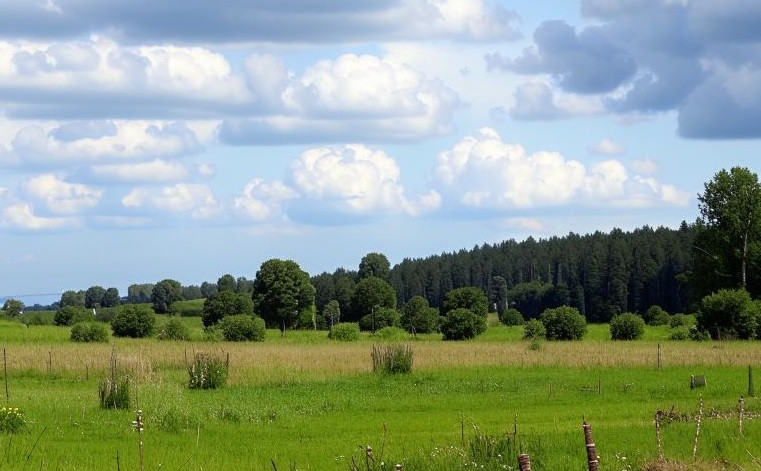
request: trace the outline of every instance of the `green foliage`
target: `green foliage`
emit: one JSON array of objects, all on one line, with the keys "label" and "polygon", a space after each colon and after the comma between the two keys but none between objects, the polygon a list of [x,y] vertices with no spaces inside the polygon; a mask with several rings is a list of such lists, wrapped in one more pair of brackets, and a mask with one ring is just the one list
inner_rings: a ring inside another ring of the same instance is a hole
[{"label": "green foliage", "polygon": [[562,306],[557,308],[547,309],[540,315],[540,319],[546,330],[546,338],[549,340],[579,340],[586,334],[586,320],[577,309],[569,306]]},{"label": "green foliage", "polygon": [[190,340],[190,331],[188,327],[180,318],[172,317],[162,326],[157,335],[158,340]]},{"label": "green foliage", "polygon": [[101,381],[99,385],[99,391],[100,407],[106,409],[129,409],[131,400],[131,386],[129,377],[126,375],[117,376],[114,375]]},{"label": "green foliage", "polygon": [[135,304],[150,303],[151,301],[151,296],[153,289],[155,285],[150,283],[146,283],[142,284],[133,284],[128,287],[127,299],[127,303]]},{"label": "green foliage", "polygon": [[119,310],[119,307],[110,307],[108,308],[101,308],[96,310],[95,320],[102,322],[110,323],[111,321]]},{"label": "green foliage", "polygon": [[499,318],[502,323],[508,326],[516,326],[524,324],[524,319],[522,314],[516,308],[510,308],[503,311]]},{"label": "green foliage", "polygon": [[644,333],[645,323],[641,317],[632,313],[624,313],[613,317],[610,322],[610,332],[612,340],[636,340],[641,338]]},{"label": "green foliage", "polygon": [[108,330],[105,324],[98,322],[78,322],[72,326],[70,337],[72,341],[79,342],[108,342],[109,336]]},{"label": "green foliage", "polygon": [[657,326],[660,325],[668,325],[670,322],[670,318],[669,314],[660,307],[656,305],[651,305],[645,312],[642,317],[645,322],[649,325]]},{"label": "green foliage", "polygon": [[669,336],[669,340],[673,340],[678,341],[686,340],[690,338],[690,327],[686,326],[679,326],[671,328]]},{"label": "green foliage", "polygon": [[377,307],[373,309],[371,314],[368,314],[362,317],[359,322],[360,330],[365,331],[375,331],[382,328],[391,326],[396,327],[400,326],[400,313],[395,309],[389,308]]},{"label": "green foliage", "polygon": [[438,309],[431,307],[426,299],[419,295],[413,297],[403,306],[401,318],[401,325],[411,333],[420,334],[435,332],[439,330],[440,316]]},{"label": "green foliage", "polygon": [[6,316],[11,317],[19,317],[23,311],[24,307],[24,303],[18,300],[12,299],[7,299],[4,304],[2,308]]},{"label": "green foliage", "polygon": [[69,306],[76,306],[85,307],[85,291],[78,291],[68,290],[63,292],[60,300],[60,307]]},{"label": "green foliage", "polygon": [[279,328],[283,330],[291,328],[297,323],[301,311],[309,309],[314,305],[315,289],[310,282],[309,275],[295,262],[291,260],[270,259],[262,264],[255,277],[252,296],[255,312],[263,318],[268,326]]},{"label": "green foliage", "polygon": [[358,341],[360,332],[358,323],[347,322],[343,322],[334,325],[333,328],[329,331],[328,338],[330,339],[342,341]]},{"label": "green foliage", "polygon": [[5,407],[0,408],[0,433],[13,434],[18,433],[26,429],[27,421],[22,411],[17,408]]},{"label": "green foliage", "polygon": [[235,292],[237,287],[237,283],[235,278],[230,274],[226,274],[218,279],[217,284],[217,292],[228,291]]},{"label": "green foliage", "polygon": [[385,345],[374,345],[372,351],[371,356],[373,368],[373,372],[378,373],[390,374],[411,373],[413,362],[413,349],[408,345],[389,344]]},{"label": "green foliage", "polygon": [[209,327],[216,324],[226,316],[237,315],[246,315],[251,316],[254,312],[254,304],[252,299],[247,294],[241,293],[236,293],[230,290],[222,290],[206,299],[203,304],[202,315],[202,319],[204,327]]},{"label": "green foliage", "polygon": [[396,292],[392,286],[383,279],[373,276],[367,276],[356,283],[351,300],[351,315],[347,316],[346,320],[359,320],[364,316],[372,313],[372,309],[383,308],[387,308],[396,309]]},{"label": "green foliage", "polygon": [[669,324],[671,328],[682,327],[690,327],[696,325],[696,318],[694,315],[690,315],[681,313],[678,313],[671,316]]},{"label": "green foliage", "polygon": [[384,327],[376,331],[374,335],[374,338],[382,340],[394,341],[395,340],[404,340],[409,338],[409,333],[405,330],[399,327],[387,326],[389,327]]},{"label": "green foliage", "polygon": [[442,321],[441,330],[444,340],[464,340],[473,338],[481,334],[486,330],[486,322],[485,317],[475,313],[469,309],[463,308],[458,308],[448,312]]},{"label": "green foliage", "polygon": [[151,301],[154,311],[159,314],[165,314],[169,312],[170,308],[173,303],[182,299],[182,289],[181,285],[178,281],[170,279],[165,279],[154,285],[151,294]]},{"label": "green foliage", "polygon": [[231,316],[226,316],[220,321],[219,326],[224,336],[225,340],[232,341],[260,341],[264,340],[266,332],[265,321],[259,317],[247,315],[233,315]]},{"label": "green foliage", "polygon": [[449,291],[444,298],[441,309],[442,313],[448,313],[453,310],[460,309],[467,309],[477,315],[486,319],[488,312],[488,300],[485,293],[480,288],[474,287],[463,287]]},{"label": "green foliage", "polygon": [[19,316],[22,323],[28,326],[53,325],[55,324],[54,319],[55,313],[51,311],[26,311],[23,315]]},{"label": "green foliage", "polygon": [[697,330],[706,331],[713,339],[730,339],[734,338],[747,339],[752,339],[756,337],[758,327],[761,314],[758,303],[751,300],[750,294],[744,289],[736,290],[720,290],[713,294],[704,297],[701,301],[700,309],[697,315]]},{"label": "green foliage", "polygon": [[704,330],[700,330],[697,326],[694,326],[689,329],[689,336],[690,340],[699,341],[706,341],[711,340],[711,336],[708,332]]},{"label": "green foliage", "polygon": [[150,336],[153,332],[156,320],[155,315],[149,308],[141,305],[124,305],[118,311],[112,320],[111,325],[114,336],[123,337],[141,338]]},{"label": "green foliage", "polygon": [[225,386],[228,374],[228,366],[225,359],[219,356],[201,353],[197,353],[194,358],[193,364],[189,367],[188,372],[189,377],[188,386],[189,389],[217,389]]},{"label": "green foliage", "polygon": [[372,276],[385,280],[387,280],[390,272],[390,264],[386,256],[380,253],[371,252],[364,256],[360,262],[359,266],[358,275],[360,279]]},{"label": "green foliage", "polygon": [[101,304],[106,291],[103,287],[99,286],[90,286],[85,293],[85,308],[91,309],[101,307]]},{"label": "green foliage", "polygon": [[205,299],[193,299],[191,300],[186,300],[176,301],[170,306],[169,313],[174,316],[187,317],[201,317],[203,314],[203,310]]},{"label": "green foliage", "polygon": [[332,326],[340,322],[340,306],[337,300],[333,299],[328,302],[323,308],[322,312],[322,316],[325,320],[326,327]]},{"label": "green foliage", "polygon": [[529,340],[538,339],[542,339],[546,338],[546,330],[544,324],[538,319],[531,319],[526,321],[524,325],[524,333],[523,338]]},{"label": "green foliage", "polygon": [[115,307],[121,304],[121,298],[118,289],[113,287],[109,287],[111,288],[106,289],[104,294],[100,302],[100,307]]},{"label": "green foliage", "polygon": [[63,306],[56,311],[54,318],[55,325],[62,326],[69,326],[81,322],[91,321],[94,319],[91,311],[83,307],[73,306]]}]

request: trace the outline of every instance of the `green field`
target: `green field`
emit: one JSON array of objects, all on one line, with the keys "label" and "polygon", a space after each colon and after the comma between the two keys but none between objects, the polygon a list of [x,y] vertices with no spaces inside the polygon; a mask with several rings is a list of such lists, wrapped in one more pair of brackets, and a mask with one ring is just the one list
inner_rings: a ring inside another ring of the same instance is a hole
[{"label": "green field", "polygon": [[[667,342],[668,328],[648,328],[645,341],[615,342],[608,340],[607,326],[591,326],[586,341],[545,343],[535,349],[521,339],[521,328],[493,325],[478,339],[465,342],[443,342],[435,335],[408,340],[416,355],[412,374],[385,377],[371,372],[370,350],[377,340],[366,334],[357,342],[341,343],[328,340],[325,332],[295,331],[284,336],[270,330],[262,343],[203,342],[199,318],[183,318],[198,340],[187,342],[112,338],[108,344],[75,344],[68,340],[69,328],[23,325],[13,321],[0,321],[0,339],[7,363],[8,406],[21,408],[29,426],[19,434],[0,434],[0,469],[139,470],[139,435],[131,425],[138,407],[143,411],[144,469],[157,470],[321,470],[382,469],[401,462],[406,470],[449,469],[516,469],[515,450],[531,453],[534,470],[587,470],[581,417],[592,424],[602,470],[640,469],[658,457],[653,417],[658,409],[674,412],[662,429],[662,450],[666,458],[691,464],[700,398],[705,408],[698,443],[698,464],[688,469],[761,469],[761,401],[746,397],[742,436],[739,432],[738,399],[748,390],[748,365],[761,365],[760,342]],[[101,410],[98,399],[98,383],[106,377],[112,349],[121,368],[130,372],[137,390],[130,411]],[[229,356],[230,374],[227,388],[202,391],[187,389],[187,362],[200,352]],[[689,379],[691,374],[706,376],[706,388],[690,389]],[[366,461],[365,446],[373,447],[374,462]],[[660,344],[661,368],[656,367]]]}]

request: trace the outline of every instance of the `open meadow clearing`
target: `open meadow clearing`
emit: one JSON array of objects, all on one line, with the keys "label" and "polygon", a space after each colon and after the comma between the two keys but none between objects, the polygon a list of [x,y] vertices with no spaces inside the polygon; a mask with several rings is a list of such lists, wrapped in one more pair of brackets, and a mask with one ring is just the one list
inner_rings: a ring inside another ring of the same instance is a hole
[{"label": "open meadow clearing", "polygon": [[[649,327],[644,340],[618,343],[608,339],[606,325],[590,325],[586,340],[578,342],[542,342],[539,346],[520,340],[522,328],[493,325],[478,340],[443,343],[437,335],[404,340],[414,350],[414,366],[411,374],[390,375],[372,373],[371,347],[382,342],[365,333],[357,342],[329,341],[325,332],[293,331],[282,337],[278,331],[268,331],[264,342],[185,342],[112,338],[105,344],[79,344],[69,341],[69,327],[28,326],[3,320],[0,331],[7,367],[7,406],[21,409],[28,425],[21,433],[0,435],[0,469],[50,469],[69,470],[140,469],[139,435],[132,425],[138,408],[142,410],[144,469],[195,470],[298,470],[392,469],[399,462],[407,469],[517,469],[515,454],[519,451],[530,453],[534,470],[587,470],[587,460],[581,424],[583,416],[592,425],[601,469],[640,469],[658,457],[654,419],[657,409],[669,414],[663,421],[661,450],[665,458],[692,464],[700,399],[704,408],[697,448],[698,469],[761,469],[761,404],[757,398],[745,397],[741,435],[737,400],[748,392],[748,367],[761,365],[761,344],[754,342],[714,342],[668,341],[668,328]],[[189,390],[187,366],[196,353],[210,353],[230,360],[227,387],[214,390]],[[112,351],[119,368],[129,372],[133,384],[132,405],[128,410],[106,410],[99,408],[98,385],[107,375]],[[690,374],[705,376],[707,386],[690,390]],[[200,339],[200,319],[183,318]],[[373,447],[373,460],[367,460],[365,446]]]}]

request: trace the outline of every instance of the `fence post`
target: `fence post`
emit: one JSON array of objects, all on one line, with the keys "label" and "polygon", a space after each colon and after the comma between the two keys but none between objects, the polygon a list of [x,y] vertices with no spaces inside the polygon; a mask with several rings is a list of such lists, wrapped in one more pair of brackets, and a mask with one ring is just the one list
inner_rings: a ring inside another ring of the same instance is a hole
[{"label": "fence post", "polygon": [[697,420],[697,425],[696,432],[694,440],[693,453],[693,460],[695,460],[697,456],[698,440],[700,431],[703,412],[703,401],[701,396],[699,403],[699,408]]},{"label": "fence post", "polygon": [[531,471],[531,466],[530,457],[528,454],[522,453],[518,455],[518,459],[519,471]]},{"label": "fence post", "polygon": [[739,435],[743,436],[743,420],[744,416],[745,408],[744,400],[742,396],[740,396],[738,403],[739,428]]},{"label": "fence post", "polygon": [[663,460],[662,444],[661,429],[661,420],[663,412],[664,411],[658,410],[655,415],[655,421],[656,441],[658,456],[658,460]]},{"label": "fence post", "polygon": [[752,366],[748,364],[748,397],[755,397],[754,385],[753,381]]},{"label": "fence post", "polygon": [[588,467],[589,471],[599,471],[599,457],[597,456],[595,443],[594,442],[592,431],[591,424],[589,424],[583,419],[582,427],[583,427],[586,446],[587,455],[588,463]]}]

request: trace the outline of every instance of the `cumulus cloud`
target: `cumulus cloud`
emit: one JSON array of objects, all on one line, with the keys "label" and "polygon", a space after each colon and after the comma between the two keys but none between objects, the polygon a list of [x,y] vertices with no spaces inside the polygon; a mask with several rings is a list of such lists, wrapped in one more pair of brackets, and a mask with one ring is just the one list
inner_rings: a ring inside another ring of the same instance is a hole
[{"label": "cumulus cloud", "polygon": [[590,153],[598,155],[618,155],[622,154],[626,152],[626,147],[608,138],[604,138],[588,149]]},{"label": "cumulus cloud", "polygon": [[499,211],[578,204],[593,206],[654,206],[668,204],[685,204],[684,193],[671,186],[663,185],[652,179],[645,179],[637,175],[631,175],[620,161],[608,160],[596,163],[588,167],[578,161],[567,159],[559,153],[544,151],[528,155],[520,145],[505,143],[494,129],[484,128],[477,133],[458,142],[452,149],[439,154],[434,171],[434,179],[444,200],[471,210]]},{"label": "cumulus cloud", "polygon": [[508,114],[515,119],[530,120],[548,120],[560,118],[568,116],[568,113],[557,106],[555,102],[552,89],[546,84],[539,82],[532,82],[519,85],[516,89],[514,97],[515,101]]},{"label": "cumulus cloud", "polygon": [[44,174],[31,178],[22,184],[22,188],[27,195],[45,204],[50,211],[56,214],[77,214],[84,210],[97,206],[105,190],[81,184],[69,183],[52,174]]},{"label": "cumulus cloud", "polygon": [[654,161],[648,158],[638,159],[631,162],[630,166],[632,170],[638,174],[643,175],[650,175],[656,173],[659,167],[659,165]]},{"label": "cumulus cloud", "polygon": [[282,211],[281,207],[284,202],[298,197],[298,193],[286,185],[279,181],[267,182],[259,178],[255,178],[248,182],[244,187],[241,194],[234,199],[234,210],[243,217],[247,219],[259,222],[272,219],[275,214],[282,215]]},{"label": "cumulus cloud", "polygon": [[400,169],[395,160],[379,150],[374,150],[358,143],[339,147],[312,148],[306,151],[291,163],[289,179],[293,188],[299,192],[300,198],[291,204],[292,213],[299,217],[326,217],[332,214],[353,217],[368,217],[397,214],[417,215],[437,208],[441,202],[437,193],[431,192],[412,199],[407,197],[403,186],[400,181]]},{"label": "cumulus cloud", "polygon": [[188,168],[180,162],[156,159],[149,162],[142,162],[126,164],[117,164],[95,165],[90,168],[90,173],[95,179],[123,182],[159,182],[178,181],[186,179],[190,174]]},{"label": "cumulus cloud", "polygon": [[43,217],[35,215],[33,206],[27,202],[16,202],[5,207],[0,210],[0,225],[7,228],[13,229],[37,231],[52,230],[77,226],[77,220],[71,217]]},{"label": "cumulus cloud", "polygon": [[222,208],[209,186],[202,184],[179,183],[175,185],[158,188],[142,187],[135,188],[121,199],[122,205],[127,208],[155,210],[172,213],[187,214],[196,219],[206,219],[218,214]]},{"label": "cumulus cloud", "polygon": [[[203,41],[220,43],[261,41],[284,42],[313,42],[366,41],[381,38],[392,40],[434,38],[464,38],[474,40],[510,39],[518,36],[514,24],[517,20],[515,13],[483,0],[366,0],[359,2],[351,0],[334,0],[328,3],[297,0],[269,1],[221,0],[211,3],[200,0],[167,0],[158,4],[119,0],[104,2],[83,2],[76,0],[47,0],[41,9],[38,2],[23,0],[6,0],[0,4],[0,35],[30,38],[45,38],[53,36],[81,37],[93,32],[108,31],[134,41],[153,41],[162,43]],[[165,21],[175,17],[178,21]]]}]

